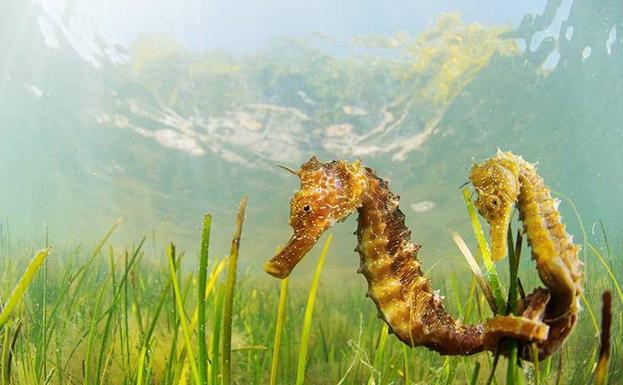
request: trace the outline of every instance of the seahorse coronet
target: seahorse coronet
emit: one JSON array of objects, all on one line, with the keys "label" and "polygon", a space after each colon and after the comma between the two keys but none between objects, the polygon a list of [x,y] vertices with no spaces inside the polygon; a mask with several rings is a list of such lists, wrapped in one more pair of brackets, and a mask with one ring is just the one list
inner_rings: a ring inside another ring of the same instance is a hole
[{"label": "seahorse coronet", "polygon": [[474,163],[469,178],[476,191],[476,208],[490,225],[493,259],[502,259],[506,251],[506,235],[513,208],[517,207],[539,274],[548,289],[537,289],[519,303],[521,314],[495,317],[482,324],[466,325],[459,319],[455,319],[445,310],[441,293],[433,289],[428,278],[423,275],[417,256],[420,245],[411,240],[411,232],[404,223],[405,217],[399,207],[399,197],[390,190],[388,184],[360,162],[333,161],[324,163],[313,157],[294,173],[300,178],[301,186],[290,201],[290,224],[294,232],[286,246],[265,265],[265,271],[279,278],[286,277],[326,230],[336,223],[343,221],[354,212],[358,212],[357,243],[355,250],[360,256],[359,271],[368,282],[367,296],[376,304],[380,317],[403,343],[412,346],[425,346],[442,354],[469,355],[492,349],[504,337],[518,338],[525,359],[530,359],[527,343],[538,342],[540,358],[545,358],[557,350],[572,330],[577,318],[577,297],[581,289],[581,274],[577,256],[578,247],[572,244],[557,210],[557,205],[533,165],[512,153],[499,150],[496,155],[482,163]]}]

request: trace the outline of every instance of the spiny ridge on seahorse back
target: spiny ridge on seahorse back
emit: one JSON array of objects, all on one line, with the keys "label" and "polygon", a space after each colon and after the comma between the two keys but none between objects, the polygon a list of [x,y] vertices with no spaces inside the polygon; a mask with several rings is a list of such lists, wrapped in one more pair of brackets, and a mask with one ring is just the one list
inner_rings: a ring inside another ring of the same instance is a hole
[{"label": "spiny ridge on seahorse back", "polygon": [[[472,354],[484,350],[482,325],[464,326],[445,311],[441,297],[433,291],[429,281],[422,273],[416,256],[419,246],[410,241],[410,230],[404,225],[404,216],[398,206],[399,199],[388,189],[388,184],[359,162],[349,163],[342,161],[323,163],[314,158],[304,164],[296,174],[301,180],[301,189],[296,192],[290,203],[291,209],[290,224],[295,232],[284,249],[266,263],[265,270],[275,276],[282,278],[288,275],[301,258],[308,252],[323,232],[336,222],[343,220],[355,211],[359,212],[357,234],[359,242],[356,249],[361,257],[360,272],[366,277],[369,287],[368,293],[377,306],[382,319],[386,322],[399,339],[412,346],[423,345],[444,354]],[[539,329],[523,327],[519,336],[527,341],[543,340],[547,334],[546,326],[538,320],[531,320],[518,317],[504,321],[505,317],[496,317],[495,332],[489,335],[495,339],[506,335],[513,336],[517,334],[517,324],[528,323]]]}]

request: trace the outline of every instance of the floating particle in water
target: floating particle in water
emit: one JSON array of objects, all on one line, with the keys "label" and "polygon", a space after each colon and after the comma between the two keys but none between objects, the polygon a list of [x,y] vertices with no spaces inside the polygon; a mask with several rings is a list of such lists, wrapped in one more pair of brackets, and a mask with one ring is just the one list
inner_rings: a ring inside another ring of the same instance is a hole
[{"label": "floating particle in water", "polygon": [[592,51],[591,47],[589,46],[588,46],[584,48],[582,52],[582,62],[586,61],[590,56]]},{"label": "floating particle in water", "polygon": [[565,38],[569,41],[571,40],[574,32],[574,27],[572,26],[568,26],[565,32]]},{"label": "floating particle in water", "polygon": [[411,208],[417,213],[422,213],[427,212],[434,208],[435,204],[433,202],[429,201],[422,201],[415,203],[411,204]]},{"label": "floating particle in water", "polygon": [[611,55],[612,47],[612,46],[616,41],[617,37],[617,33],[616,26],[613,25],[609,33],[608,39],[606,41],[606,47],[608,55]]}]

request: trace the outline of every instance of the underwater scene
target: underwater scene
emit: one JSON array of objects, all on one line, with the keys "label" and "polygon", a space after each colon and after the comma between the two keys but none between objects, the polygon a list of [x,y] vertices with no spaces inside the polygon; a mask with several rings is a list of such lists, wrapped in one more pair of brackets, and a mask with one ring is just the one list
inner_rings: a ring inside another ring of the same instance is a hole
[{"label": "underwater scene", "polygon": [[1,0],[0,9],[0,384],[351,385],[529,385],[623,385],[623,72],[623,3],[617,0],[407,1],[163,0]]}]

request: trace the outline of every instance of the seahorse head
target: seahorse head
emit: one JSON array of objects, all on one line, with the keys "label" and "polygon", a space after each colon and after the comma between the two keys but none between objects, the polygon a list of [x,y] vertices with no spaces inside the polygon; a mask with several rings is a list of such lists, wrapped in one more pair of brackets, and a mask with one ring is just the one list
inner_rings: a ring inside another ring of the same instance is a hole
[{"label": "seahorse head", "polygon": [[500,261],[507,253],[507,230],[511,219],[512,209],[517,199],[519,192],[519,167],[512,154],[499,151],[497,155],[481,164],[474,164],[470,174],[470,181],[478,194],[475,204],[479,212],[487,221],[490,226],[492,249],[492,258]]},{"label": "seahorse head", "polygon": [[359,161],[349,163],[342,161],[336,161],[325,163],[320,162],[316,157],[312,157],[309,161],[303,164],[300,170],[293,172],[300,178],[301,186],[290,201],[290,225],[293,229],[294,233],[284,248],[263,266],[265,271],[274,276],[280,278],[286,278],[295,266],[315,244],[323,233],[336,222],[344,220],[361,205],[363,194],[367,186],[367,181],[365,169]]}]

